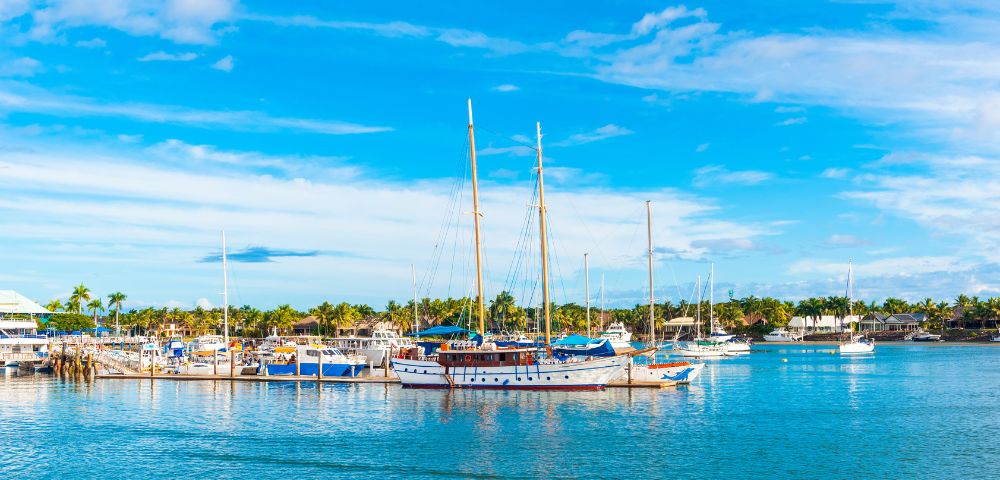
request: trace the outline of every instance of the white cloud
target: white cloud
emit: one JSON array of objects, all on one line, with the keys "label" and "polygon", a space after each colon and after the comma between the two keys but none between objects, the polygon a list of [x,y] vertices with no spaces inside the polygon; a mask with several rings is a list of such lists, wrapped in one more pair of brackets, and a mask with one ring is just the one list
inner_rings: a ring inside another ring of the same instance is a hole
[{"label": "white cloud", "polygon": [[31,15],[29,36],[34,39],[46,41],[57,37],[62,31],[80,27],[105,27],[119,30],[134,36],[156,36],[179,43],[196,44],[214,44],[221,33],[225,30],[224,25],[232,21],[235,13],[236,0],[152,0],[137,2],[118,0],[89,1],[83,0],[54,0],[44,7],[36,10]]},{"label": "white cloud", "polygon": [[336,121],[270,116],[262,112],[232,110],[222,111],[200,110],[176,106],[134,103],[121,104],[102,102],[87,98],[53,94],[41,89],[17,83],[0,83],[0,112],[7,111],[28,112],[67,117],[91,116],[127,118],[136,121],[155,123],[174,123],[209,128],[221,128],[248,131],[263,131],[290,130],[332,135],[358,134],[391,131],[390,127],[370,126]]},{"label": "white cloud", "polygon": [[216,62],[212,66],[212,68],[218,70],[226,72],[231,72],[234,66],[234,60],[231,55],[227,55]]},{"label": "white cloud", "polygon": [[195,306],[200,307],[206,310],[210,310],[215,308],[214,304],[206,298],[200,298],[195,302]]},{"label": "white cloud", "polygon": [[807,122],[807,117],[793,117],[779,122],[774,125],[781,126],[789,126],[803,124]]},{"label": "white cloud", "polygon": [[185,62],[194,60],[198,58],[198,54],[192,52],[178,53],[170,53],[162,51],[159,51],[150,53],[136,59],[141,62],[158,61],[178,61]]},{"label": "white cloud", "polygon": [[[454,181],[411,179],[391,181],[363,173],[346,179],[264,175],[240,162],[276,159],[263,153],[225,151],[176,141],[163,151],[122,146],[121,152],[90,153],[85,146],[69,145],[64,149],[38,142],[30,149],[0,150],[0,207],[9,244],[25,245],[20,257],[37,269],[58,264],[65,283],[100,264],[103,278],[133,285],[135,298],[160,299],[206,297],[220,288],[215,266],[194,263],[217,247],[219,229],[225,228],[231,245],[261,245],[326,252],[317,257],[260,265],[240,265],[237,280],[245,303],[262,304],[257,298],[317,301],[333,292],[347,299],[400,298],[409,287],[409,269],[399,266],[429,257],[439,238],[427,225],[440,223],[453,199]],[[572,187],[557,180],[562,176],[578,177],[580,173],[552,167],[553,187],[546,195],[559,256],[568,259],[591,250],[593,268],[621,269],[644,268],[638,258],[642,248],[630,249],[629,237],[646,217],[624,218],[621,212],[640,211],[645,199],[653,200],[655,227],[672,233],[657,236],[657,247],[696,256],[706,250],[695,243],[720,237],[750,239],[769,230],[749,223],[717,220],[711,199],[690,196],[671,190],[634,191]],[[534,191],[532,185],[495,185],[486,180],[480,184],[486,246],[491,265],[509,265]],[[466,208],[455,211],[454,239],[445,244],[468,245],[470,230]],[[225,162],[225,175],[212,168],[191,168],[190,164],[163,160],[173,154],[186,161]],[[487,271],[491,286],[502,287],[507,267]],[[52,250],[53,239],[70,239],[74,251],[58,253]],[[438,281],[434,294],[447,294],[445,281]],[[594,231],[601,232],[601,249],[594,249]],[[562,259],[564,275],[578,269]],[[467,285],[459,268],[454,284]],[[464,286],[450,294],[466,294]],[[407,232],[404,240],[393,232]],[[467,189],[461,203],[468,205]]]},{"label": "white cloud", "polygon": [[[940,272],[949,272],[966,270],[973,265],[951,256],[907,256],[881,259],[853,264],[853,269],[856,276],[860,277],[891,276],[903,277]],[[827,275],[842,275],[846,278],[849,265],[848,261],[831,262],[812,260],[800,260],[791,264],[788,271],[792,275],[822,274]]]},{"label": "white cloud", "polygon": [[726,167],[719,165],[707,165],[694,171],[693,185],[700,188],[708,187],[719,184],[750,185],[756,185],[770,180],[774,178],[773,174],[766,172],[754,170],[730,171]]},{"label": "white cloud", "polygon": [[704,151],[708,150],[711,144],[709,143],[703,143],[699,145],[695,148],[695,152],[698,153],[704,152]]},{"label": "white cloud", "polygon": [[0,64],[0,77],[11,77],[16,76],[25,77],[29,77],[33,76],[41,70],[42,66],[41,62],[31,57],[20,57]]},{"label": "white cloud", "polygon": [[853,235],[839,234],[832,234],[824,243],[825,245],[835,247],[853,247],[866,246],[871,244],[870,240],[863,239]]},{"label": "white cloud", "polygon": [[82,48],[102,48],[106,46],[105,40],[96,37],[88,40],[81,40],[76,42],[75,46]]},{"label": "white cloud", "polygon": [[495,87],[494,86],[494,90],[501,92],[512,92],[520,90],[518,86],[511,84],[502,84]]},{"label": "white cloud", "polygon": [[843,179],[847,177],[850,173],[852,169],[846,168],[831,167],[824,170],[820,175],[822,178],[837,179]]},{"label": "white cloud", "polygon": [[554,146],[572,146],[585,144],[605,140],[611,138],[633,134],[634,132],[624,127],[613,124],[608,124],[589,132],[572,135],[565,140],[553,143]]}]

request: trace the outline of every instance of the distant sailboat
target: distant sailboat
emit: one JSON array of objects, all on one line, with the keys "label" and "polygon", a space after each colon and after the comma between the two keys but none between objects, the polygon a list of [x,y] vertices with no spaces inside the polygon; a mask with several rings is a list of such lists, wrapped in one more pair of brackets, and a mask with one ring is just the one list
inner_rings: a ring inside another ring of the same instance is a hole
[{"label": "distant sailboat", "polygon": [[[875,344],[874,340],[866,338],[863,334],[855,335],[851,332],[849,341],[842,343],[839,347],[839,354],[861,354],[874,353],[875,348]],[[852,262],[849,262],[849,267],[847,285],[847,289],[849,308],[849,318],[853,318],[853,269]]]}]

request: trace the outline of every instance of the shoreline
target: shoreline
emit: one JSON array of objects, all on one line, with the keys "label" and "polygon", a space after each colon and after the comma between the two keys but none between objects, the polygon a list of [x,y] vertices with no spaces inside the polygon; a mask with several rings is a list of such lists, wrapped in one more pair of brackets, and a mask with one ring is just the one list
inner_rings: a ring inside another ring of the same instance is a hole
[{"label": "shoreline", "polygon": [[[876,340],[876,345],[888,345],[892,346],[907,345],[918,345],[939,347],[950,346],[981,346],[1000,347],[1000,342],[950,342],[946,341],[938,342],[918,342],[901,340],[883,341]],[[796,345],[800,344],[807,345],[823,345],[838,346],[840,342],[824,340],[818,341],[777,342],[760,341],[762,342],[754,342],[754,346],[769,345]]]}]

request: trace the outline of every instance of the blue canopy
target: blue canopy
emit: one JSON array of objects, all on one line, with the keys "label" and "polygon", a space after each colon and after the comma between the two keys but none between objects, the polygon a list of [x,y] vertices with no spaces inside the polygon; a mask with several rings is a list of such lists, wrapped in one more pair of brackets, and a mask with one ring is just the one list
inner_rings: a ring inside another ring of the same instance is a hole
[{"label": "blue canopy", "polygon": [[443,336],[464,333],[469,333],[472,331],[461,327],[446,325],[438,325],[440,326],[435,326],[423,331],[407,334],[407,336]]},{"label": "blue canopy", "polygon": [[587,345],[595,340],[578,334],[574,334],[568,336],[553,343],[553,345]]}]

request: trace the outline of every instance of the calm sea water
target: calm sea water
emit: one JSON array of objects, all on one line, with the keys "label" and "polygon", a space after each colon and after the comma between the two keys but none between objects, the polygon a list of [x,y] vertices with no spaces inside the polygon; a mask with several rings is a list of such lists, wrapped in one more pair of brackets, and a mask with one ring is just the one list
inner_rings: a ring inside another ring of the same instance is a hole
[{"label": "calm sea water", "polygon": [[584,393],[402,390],[399,386],[274,383],[251,383],[102,380],[89,384],[42,376],[0,379],[0,478],[481,478],[857,478],[995,478],[1000,476],[1000,447],[995,437],[1000,428],[1000,347],[879,345],[877,355],[850,359],[831,354],[834,346],[762,346],[751,356],[711,362],[695,386],[662,390],[619,389]]}]

